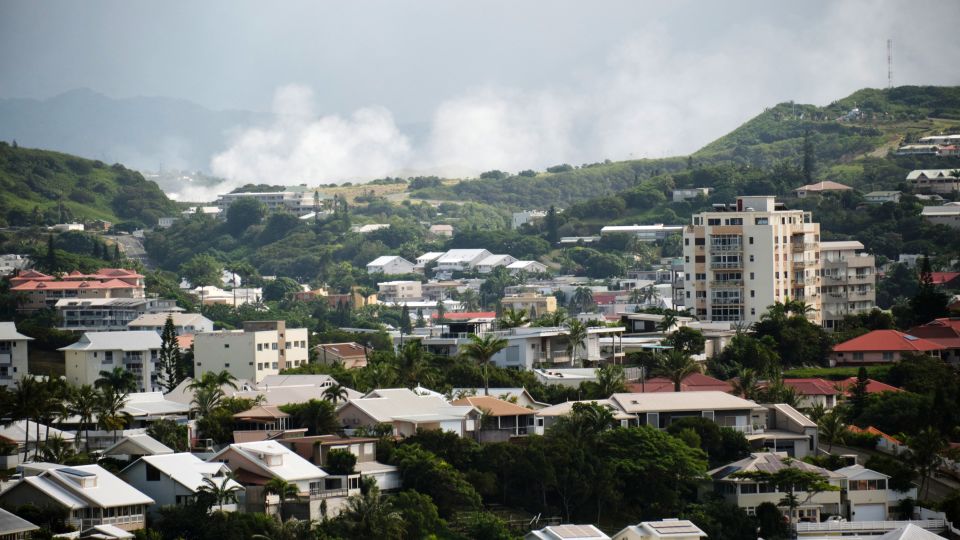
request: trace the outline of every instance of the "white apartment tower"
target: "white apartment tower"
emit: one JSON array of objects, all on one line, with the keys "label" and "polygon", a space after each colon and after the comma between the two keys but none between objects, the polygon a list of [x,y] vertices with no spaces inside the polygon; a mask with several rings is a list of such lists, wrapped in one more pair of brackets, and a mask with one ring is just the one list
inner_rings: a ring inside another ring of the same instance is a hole
[{"label": "white apartment tower", "polygon": [[876,281],[875,256],[861,251],[865,248],[862,243],[857,241],[820,242],[822,266],[821,277],[822,303],[822,323],[825,329],[832,331],[845,315],[869,312],[876,307]]},{"label": "white apartment tower", "polygon": [[819,292],[820,238],[820,225],[812,221],[811,213],[800,210],[787,210],[771,196],[739,196],[735,204],[717,204],[713,210],[694,215],[691,224],[683,228],[684,303],[700,320],[741,322],[751,324],[759,319],[770,305],[790,299],[801,300],[815,309],[808,318],[819,324],[821,317],[821,301]]}]

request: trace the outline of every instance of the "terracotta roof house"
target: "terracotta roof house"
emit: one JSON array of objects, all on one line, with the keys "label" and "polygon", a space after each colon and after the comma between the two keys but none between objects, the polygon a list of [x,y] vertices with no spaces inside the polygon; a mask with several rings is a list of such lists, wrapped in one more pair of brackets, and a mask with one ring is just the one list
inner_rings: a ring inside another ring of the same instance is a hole
[{"label": "terracotta roof house", "polygon": [[892,363],[901,359],[904,354],[913,353],[920,353],[938,357],[945,348],[941,345],[934,342],[894,330],[876,330],[834,346],[833,351],[830,356],[830,362],[832,366],[845,365],[868,365]]},{"label": "terracotta roof house", "polygon": [[960,317],[952,317],[936,319],[923,325],[917,326],[910,329],[908,333],[917,337],[942,345],[944,349],[941,354],[941,358],[955,366],[960,365]]},{"label": "terracotta roof house", "polygon": [[21,293],[24,302],[17,306],[18,311],[28,312],[55,306],[57,300],[65,298],[144,298],[144,276],[132,270],[120,269],[102,269],[92,274],[83,274],[75,272],[62,276],[59,281],[55,277],[31,270],[10,278],[10,292]]},{"label": "terracotta roof house", "polygon": [[835,383],[819,378],[796,378],[794,379],[784,379],[783,383],[795,390],[800,399],[798,404],[800,408],[811,408],[819,404],[827,409],[831,409],[836,406],[838,397],[841,392],[835,387]]},{"label": "terracotta roof house", "polygon": [[241,430],[245,429],[258,431],[277,430],[282,430],[288,427],[290,415],[280,410],[277,406],[267,405],[256,405],[249,410],[234,414],[233,418],[237,428]]},{"label": "terracotta roof house", "polygon": [[[867,384],[867,394],[887,392],[898,392],[902,389],[873,379],[868,379]],[[836,382],[836,384],[839,388],[843,389],[846,396],[849,396],[852,388],[856,384],[857,378],[855,377],[849,377],[849,378]]]},{"label": "terracotta roof house", "polygon": [[[729,382],[720,380],[701,373],[694,373],[685,377],[681,383],[681,391],[712,391],[729,392],[732,390],[732,386]],[[631,383],[627,384],[628,391],[637,393],[650,392],[674,392],[675,386],[673,382],[663,377],[657,377],[646,380],[642,383]]]},{"label": "terracotta roof house", "polygon": [[846,430],[852,433],[876,435],[878,437],[876,449],[890,454],[897,455],[907,450],[906,444],[892,436],[885,433],[873,426],[869,426],[865,429],[859,427],[855,425],[848,425]]},{"label": "terracotta roof house", "polygon": [[532,428],[536,411],[492,396],[476,395],[451,401],[451,405],[465,405],[472,406],[482,412],[481,428],[477,434],[481,442],[495,442],[506,441],[512,436],[526,435]]},{"label": "terracotta roof house", "polygon": [[320,344],[315,347],[318,362],[329,365],[336,363],[342,363],[346,369],[353,369],[365,367],[367,364],[367,356],[370,351],[368,348],[355,342],[348,342],[344,343],[338,343]]},{"label": "terracotta roof house", "polygon": [[934,285],[952,289],[960,288],[960,272],[931,272],[931,280]]},{"label": "terracotta roof house", "polygon": [[840,192],[853,190],[852,187],[832,181],[823,181],[802,186],[793,190],[798,198],[805,198],[811,196],[816,196],[826,192]]}]

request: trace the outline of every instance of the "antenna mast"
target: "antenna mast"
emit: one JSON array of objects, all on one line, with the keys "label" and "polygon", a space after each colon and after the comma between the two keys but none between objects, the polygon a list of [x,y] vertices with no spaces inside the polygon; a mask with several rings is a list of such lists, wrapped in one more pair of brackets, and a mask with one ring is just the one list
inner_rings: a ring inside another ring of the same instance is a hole
[{"label": "antenna mast", "polygon": [[888,74],[888,88],[893,88],[893,40],[888,38],[887,43],[887,52]]}]

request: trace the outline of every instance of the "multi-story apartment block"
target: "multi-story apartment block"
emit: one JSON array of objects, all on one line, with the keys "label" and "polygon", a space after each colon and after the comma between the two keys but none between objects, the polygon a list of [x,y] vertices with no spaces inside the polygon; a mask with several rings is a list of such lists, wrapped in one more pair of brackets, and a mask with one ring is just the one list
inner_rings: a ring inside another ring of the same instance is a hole
[{"label": "multi-story apartment block", "polygon": [[18,332],[14,322],[0,322],[0,387],[12,387],[18,378],[28,374],[28,341],[34,339]]},{"label": "multi-story apartment block", "polygon": [[77,331],[122,331],[135,328],[128,328],[129,323],[146,314],[173,312],[182,311],[173,300],[153,298],[65,298],[57,301],[55,307],[61,321],[58,329]]},{"label": "multi-story apartment block", "polygon": [[953,176],[953,169],[933,169],[929,170],[914,170],[907,174],[906,180],[916,192],[924,193],[949,194],[960,190],[960,177]]},{"label": "multi-story apartment block", "polygon": [[141,315],[127,325],[129,330],[151,330],[161,334],[168,318],[172,318],[176,334],[178,335],[190,335],[202,332],[212,332],[215,326],[211,320],[198,313],[164,312],[162,313],[153,313]]},{"label": "multi-story apartment block", "polygon": [[245,198],[252,198],[264,204],[269,211],[287,211],[297,214],[313,211],[315,207],[321,205],[323,200],[329,198],[317,190],[294,190],[271,192],[229,193],[219,195],[216,204],[224,213],[234,201]]},{"label": "multi-story apartment block", "polygon": [[134,271],[120,268],[104,268],[92,274],[83,274],[77,271],[61,276],[61,279],[32,270],[28,270],[10,279],[10,291],[20,295],[23,301],[18,307],[19,311],[29,312],[54,307],[58,300],[66,298],[74,299],[79,298],[87,299],[94,298],[144,298],[144,276]]},{"label": "multi-story apartment block", "polygon": [[555,296],[540,295],[535,292],[523,292],[519,294],[504,296],[501,300],[501,304],[504,309],[510,308],[516,311],[523,310],[527,311],[528,317],[532,319],[545,314],[554,313],[557,309],[557,300]]},{"label": "multi-story apartment block", "polygon": [[245,379],[257,383],[267,376],[277,374],[283,369],[296,367],[308,363],[308,332],[306,328],[285,328],[285,321],[244,321],[243,330],[220,331],[199,333],[194,336],[195,365],[195,377],[199,378],[206,372],[215,372],[226,371],[239,379]]},{"label": "multi-story apartment block", "polygon": [[381,302],[391,303],[396,302],[401,303],[406,300],[418,300],[423,297],[421,281],[390,281],[388,282],[382,282],[378,283],[378,297]]},{"label": "multi-story apartment block", "polygon": [[821,266],[822,325],[827,329],[834,329],[845,315],[868,312],[876,306],[876,277],[874,256],[863,252],[863,243],[856,241],[820,242]]},{"label": "multi-story apartment block", "polygon": [[771,196],[738,196],[736,204],[714,206],[714,210],[693,215],[691,224],[684,227],[684,303],[700,320],[754,323],[774,303],[794,299],[805,302],[815,310],[808,316],[819,324],[821,315],[821,301],[819,293],[820,243],[820,226],[813,221],[811,213],[800,210],[787,210]]},{"label": "multi-story apartment block", "polygon": [[139,392],[160,390],[156,382],[156,365],[159,360],[159,351],[161,347],[161,338],[155,331],[120,331],[118,332],[85,332],[78,342],[57,350],[65,352],[65,365],[67,381],[76,386],[87,384],[93,385],[100,376],[100,371],[110,371],[119,366],[135,374]]}]

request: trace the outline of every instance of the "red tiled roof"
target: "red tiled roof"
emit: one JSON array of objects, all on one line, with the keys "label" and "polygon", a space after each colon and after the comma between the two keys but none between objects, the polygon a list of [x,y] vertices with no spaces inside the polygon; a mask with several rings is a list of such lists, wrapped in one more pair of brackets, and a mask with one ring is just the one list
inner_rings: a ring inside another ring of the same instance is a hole
[{"label": "red tiled roof", "polygon": [[619,292],[594,292],[592,295],[595,304],[600,305],[612,304],[616,302],[616,298],[625,293]]},{"label": "red tiled roof", "polygon": [[[449,312],[444,314],[444,319],[453,321],[462,320],[467,320],[481,318],[496,318],[496,312]],[[431,314],[431,319],[438,319],[438,313]]]},{"label": "red tiled roof", "polygon": [[[730,383],[699,373],[694,373],[686,377],[681,383],[681,391],[716,391],[729,392],[733,389]],[[627,388],[629,392],[674,392],[674,383],[666,378],[658,377],[646,380],[641,386],[641,382],[627,384]]]},{"label": "red tiled roof", "polygon": [[867,433],[879,436],[893,443],[898,444],[902,444],[899,440],[887,434],[872,426],[868,426],[868,428],[864,429],[854,425],[848,425],[847,430],[854,433]]},{"label": "red tiled roof", "polygon": [[934,285],[943,285],[951,282],[960,277],[960,272],[931,272],[931,280]]},{"label": "red tiled roof", "polygon": [[943,346],[933,342],[894,330],[876,330],[834,346],[833,352],[902,351],[920,352],[942,350]]},{"label": "red tiled roof", "polygon": [[111,279],[105,282],[95,281],[29,281],[14,286],[9,290],[19,292],[41,290],[63,290],[86,289],[111,289],[134,288],[137,286],[115,279]]},{"label": "red tiled roof", "polygon": [[793,379],[784,379],[782,383],[793,388],[801,395],[837,395],[840,393],[831,382],[820,378],[797,378]]},{"label": "red tiled roof", "polygon": [[194,334],[183,334],[176,337],[178,346],[181,350],[188,350],[193,345],[194,339]]},{"label": "red tiled roof", "polygon": [[[887,392],[900,392],[901,389],[891,385],[878,381],[872,379],[868,379],[867,388],[866,390],[868,394]],[[857,379],[856,377],[851,377],[837,382],[837,385],[841,388],[845,390],[845,394],[849,396],[851,390]]]},{"label": "red tiled roof", "polygon": [[960,349],[960,319],[948,320],[950,319],[939,319],[927,324],[912,328],[907,332],[911,335],[928,340],[941,345],[945,348],[952,349]]}]

